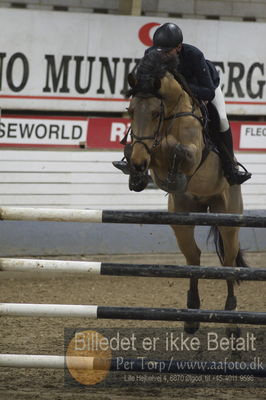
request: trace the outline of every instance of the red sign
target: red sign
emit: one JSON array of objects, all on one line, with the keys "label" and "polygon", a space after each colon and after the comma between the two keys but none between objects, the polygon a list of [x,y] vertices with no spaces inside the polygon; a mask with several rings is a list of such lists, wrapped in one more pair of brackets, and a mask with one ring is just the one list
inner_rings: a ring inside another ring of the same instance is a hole
[{"label": "red sign", "polygon": [[[119,143],[126,133],[130,123],[129,119],[117,118],[118,119],[108,118],[90,118],[89,122],[87,144],[88,148],[120,149],[123,146]],[[234,144],[234,149],[237,151],[266,151],[266,122],[256,122],[232,121],[230,123],[232,131]]]},{"label": "red sign", "polygon": [[124,147],[119,143],[124,137],[130,125],[129,119],[119,118],[114,119],[112,118],[89,118],[88,132],[87,143],[88,148],[95,148],[118,149]]}]

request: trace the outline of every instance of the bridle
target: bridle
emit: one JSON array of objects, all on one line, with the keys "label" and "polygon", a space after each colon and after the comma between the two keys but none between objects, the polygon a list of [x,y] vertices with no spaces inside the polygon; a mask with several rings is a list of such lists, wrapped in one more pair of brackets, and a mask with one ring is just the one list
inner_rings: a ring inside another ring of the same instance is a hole
[{"label": "bridle", "polygon": [[[158,118],[158,124],[156,129],[153,135],[147,136],[137,136],[133,131],[130,126],[124,138],[122,139],[121,144],[126,144],[128,135],[130,135],[131,139],[135,139],[132,146],[138,143],[142,144],[150,156],[154,150],[159,146],[164,136],[161,134],[161,128],[164,121],[178,119],[176,118],[191,116],[197,119],[201,123],[202,127],[205,127],[207,121],[205,120],[204,116],[200,117],[195,114],[196,107],[195,106],[195,102],[192,103],[192,108],[191,112],[185,112],[175,113],[169,116],[165,116],[163,97],[155,96],[160,98],[160,112]],[[153,143],[150,149],[145,142],[145,140],[153,140]],[[147,96],[138,95],[134,97],[145,98],[149,96]],[[149,97],[155,97],[153,95]]]},{"label": "bridle", "polygon": [[[149,155],[156,148],[158,147],[162,139],[162,136],[160,135],[161,129],[162,124],[165,119],[164,115],[165,115],[164,109],[164,105],[161,97],[159,118],[157,127],[153,135],[147,136],[138,136],[134,133],[132,129],[131,129],[130,133],[131,139],[135,139],[134,143],[133,141],[133,146],[138,143],[142,144],[145,148]],[[150,149],[144,141],[145,140],[153,140],[153,143],[151,149]]]}]

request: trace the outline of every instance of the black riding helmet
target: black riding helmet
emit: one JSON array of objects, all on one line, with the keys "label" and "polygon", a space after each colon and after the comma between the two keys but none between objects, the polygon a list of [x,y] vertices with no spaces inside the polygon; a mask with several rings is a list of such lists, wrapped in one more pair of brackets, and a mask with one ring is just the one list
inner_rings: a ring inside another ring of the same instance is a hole
[{"label": "black riding helmet", "polygon": [[183,40],[183,35],[181,30],[176,24],[172,23],[164,23],[163,25],[159,26],[159,27],[155,32],[153,38],[153,45],[164,49],[171,49],[177,47]]}]

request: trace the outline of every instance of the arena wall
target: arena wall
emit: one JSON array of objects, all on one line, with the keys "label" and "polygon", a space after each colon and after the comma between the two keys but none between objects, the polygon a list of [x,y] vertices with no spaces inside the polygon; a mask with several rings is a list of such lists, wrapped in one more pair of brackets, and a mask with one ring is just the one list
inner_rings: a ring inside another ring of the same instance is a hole
[{"label": "arena wall", "polygon": [[[266,6],[263,0],[167,0],[143,0],[138,2],[138,10],[139,14],[153,16],[165,17],[204,18],[234,20],[247,20],[264,21],[266,18]],[[135,0],[54,0],[16,0],[16,2],[8,0],[4,0],[0,2],[0,6],[5,7],[35,9],[43,11],[51,10],[60,11],[95,13],[120,14],[127,9],[129,10]],[[125,7],[124,3],[128,3],[128,7]]]}]

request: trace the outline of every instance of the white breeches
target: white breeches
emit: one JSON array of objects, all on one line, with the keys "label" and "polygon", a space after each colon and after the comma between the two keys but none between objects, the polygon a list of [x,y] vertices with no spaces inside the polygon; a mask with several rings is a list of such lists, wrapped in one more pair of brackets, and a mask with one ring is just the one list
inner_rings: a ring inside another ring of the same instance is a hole
[{"label": "white breeches", "polygon": [[216,89],[215,92],[215,96],[213,100],[211,102],[216,108],[218,112],[220,119],[220,132],[224,132],[228,130],[230,127],[226,112],[224,96],[219,85]]}]

